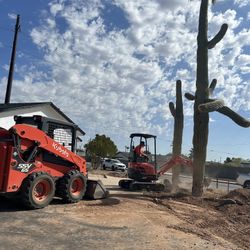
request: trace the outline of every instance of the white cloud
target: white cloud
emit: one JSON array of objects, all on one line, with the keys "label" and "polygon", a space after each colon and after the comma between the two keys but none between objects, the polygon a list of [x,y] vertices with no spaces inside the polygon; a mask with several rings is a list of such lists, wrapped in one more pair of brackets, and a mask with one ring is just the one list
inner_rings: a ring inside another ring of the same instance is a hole
[{"label": "white cloud", "polygon": [[250,55],[242,54],[238,57],[238,65],[241,66],[248,66],[246,65],[250,66]]},{"label": "white cloud", "polygon": [[249,5],[250,3],[250,1],[248,0],[234,0],[234,3],[238,5],[240,6],[238,7],[243,7]]},{"label": "white cloud", "polygon": [[60,3],[52,3],[48,4],[50,5],[50,13],[54,16],[56,16],[58,12],[62,11],[64,7],[63,2],[63,1],[58,2]]},{"label": "white cloud", "polygon": [[8,17],[11,19],[16,19],[17,17],[17,15],[13,13],[8,13]]}]

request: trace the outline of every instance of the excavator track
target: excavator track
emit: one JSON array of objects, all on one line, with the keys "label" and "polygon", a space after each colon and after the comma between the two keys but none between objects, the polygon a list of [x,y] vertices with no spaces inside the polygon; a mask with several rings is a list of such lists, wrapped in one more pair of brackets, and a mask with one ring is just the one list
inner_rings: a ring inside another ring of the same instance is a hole
[{"label": "excavator track", "polygon": [[129,190],[132,191],[138,191],[145,190],[149,191],[160,192],[165,190],[165,185],[161,183],[151,182],[140,182],[128,179],[123,179],[119,181],[119,186],[123,189]]}]

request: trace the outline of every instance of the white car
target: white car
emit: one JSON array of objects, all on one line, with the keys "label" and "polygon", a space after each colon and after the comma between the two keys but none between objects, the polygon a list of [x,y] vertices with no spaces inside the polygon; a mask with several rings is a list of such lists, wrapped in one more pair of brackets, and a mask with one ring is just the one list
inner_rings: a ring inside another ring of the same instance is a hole
[{"label": "white car", "polygon": [[236,180],[237,182],[238,183],[244,187],[242,188],[246,188],[250,189],[250,173],[248,174],[238,174],[238,176]]},{"label": "white car", "polygon": [[126,165],[119,161],[120,160],[114,159],[104,159],[103,164],[102,162],[102,166],[104,170],[106,169],[110,169],[114,171],[117,170],[125,171],[127,169]]}]

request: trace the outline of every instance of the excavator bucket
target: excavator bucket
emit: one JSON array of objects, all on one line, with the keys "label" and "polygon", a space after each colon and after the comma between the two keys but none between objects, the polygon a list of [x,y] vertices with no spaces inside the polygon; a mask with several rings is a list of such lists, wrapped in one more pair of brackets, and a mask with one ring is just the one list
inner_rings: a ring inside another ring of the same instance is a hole
[{"label": "excavator bucket", "polygon": [[88,178],[87,182],[87,186],[86,191],[84,197],[84,198],[89,199],[95,200],[98,199],[102,199],[106,198],[109,194],[109,193],[100,180],[89,180]]}]

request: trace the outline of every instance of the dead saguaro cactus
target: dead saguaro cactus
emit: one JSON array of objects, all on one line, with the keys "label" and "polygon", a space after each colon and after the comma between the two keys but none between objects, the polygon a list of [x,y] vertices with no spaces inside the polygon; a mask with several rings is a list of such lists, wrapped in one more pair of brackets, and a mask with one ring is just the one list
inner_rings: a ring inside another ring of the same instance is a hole
[{"label": "dead saguaro cactus", "polygon": [[[182,84],[180,80],[176,80],[176,108],[173,102],[170,102],[169,105],[170,111],[172,115],[174,118],[174,135],[173,142],[172,157],[181,155],[182,138],[183,134],[183,119],[184,121],[183,111],[182,90],[181,91]],[[180,170],[180,166],[175,166],[172,170],[172,180],[173,190],[179,189],[178,188]]]},{"label": "dead saguaro cactus", "polygon": [[189,100],[194,100],[194,124],[193,147],[194,151],[193,168],[193,187],[192,192],[194,196],[201,196],[203,192],[203,184],[205,165],[207,148],[208,134],[209,112],[217,111],[227,116],[239,125],[243,127],[250,127],[250,122],[239,115],[224,105],[223,100],[211,99],[211,96],[217,84],[217,80],[213,79],[209,87],[208,72],[208,49],[214,48],[218,42],[220,42],[226,33],[228,26],[227,24],[223,24],[221,28],[214,38],[209,41],[207,37],[208,23],[207,16],[209,0],[201,0],[199,19],[199,24],[197,41],[198,45],[197,52],[197,62],[196,85],[196,91],[195,95],[186,92],[185,97]]}]

